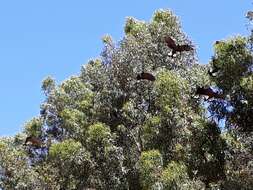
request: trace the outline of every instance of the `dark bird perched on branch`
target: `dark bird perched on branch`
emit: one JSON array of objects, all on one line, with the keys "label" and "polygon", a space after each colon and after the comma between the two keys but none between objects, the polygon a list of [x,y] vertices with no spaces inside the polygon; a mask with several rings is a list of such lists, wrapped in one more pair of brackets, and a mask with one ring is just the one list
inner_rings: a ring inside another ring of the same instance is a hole
[{"label": "dark bird perched on branch", "polygon": [[221,43],[221,41],[217,41],[219,40],[215,41],[215,43],[216,45]]},{"label": "dark bird perched on branch", "polygon": [[219,71],[219,68],[218,67],[214,65],[212,70],[208,70],[208,74],[213,77],[216,75],[213,75]]},{"label": "dark bird perched on branch", "polygon": [[166,38],[165,36],[165,41],[168,47],[172,49],[172,57],[175,53],[185,51],[189,51],[193,50],[193,47],[192,46],[187,44],[185,45],[176,45],[175,41],[170,37],[168,35]]},{"label": "dark bird perched on branch", "polygon": [[142,73],[137,75],[136,79],[139,80],[143,80],[141,79],[145,80],[143,79],[151,81],[155,81],[155,78],[152,74],[143,72]]},{"label": "dark bird perched on branch", "polygon": [[224,43],[226,42],[222,41],[217,40],[216,42],[215,40],[215,45],[222,44],[226,44]]},{"label": "dark bird perched on branch", "polygon": [[197,96],[198,95],[201,95],[208,96],[207,100],[213,98],[220,99],[224,99],[224,95],[222,94],[218,94],[220,93],[214,92],[209,86],[208,88],[198,87],[196,91]]},{"label": "dark bird perched on branch", "polygon": [[251,22],[253,19],[253,11],[248,11],[246,15],[246,19],[247,17]]},{"label": "dark bird perched on branch", "polygon": [[217,62],[215,58],[213,56],[212,61],[213,65],[212,63],[213,69],[208,71],[208,74],[213,77],[214,75],[214,73],[216,73],[221,69],[217,67],[217,63],[215,62]]},{"label": "dark bird perched on branch", "polygon": [[26,138],[24,145],[28,145],[26,144],[28,143],[32,145],[37,147],[41,147],[42,145],[42,141],[39,139],[33,136],[30,136]]}]

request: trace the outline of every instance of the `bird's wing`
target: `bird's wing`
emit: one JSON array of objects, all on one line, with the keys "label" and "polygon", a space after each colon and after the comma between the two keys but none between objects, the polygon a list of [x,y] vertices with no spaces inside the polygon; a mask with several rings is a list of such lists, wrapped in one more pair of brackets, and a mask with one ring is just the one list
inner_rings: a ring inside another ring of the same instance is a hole
[{"label": "bird's wing", "polygon": [[177,46],[175,42],[171,37],[167,36],[166,38],[165,36],[165,41],[168,47],[172,49],[175,49]]},{"label": "bird's wing", "polygon": [[177,51],[189,51],[194,50],[192,45],[186,44],[182,45],[177,45]]}]

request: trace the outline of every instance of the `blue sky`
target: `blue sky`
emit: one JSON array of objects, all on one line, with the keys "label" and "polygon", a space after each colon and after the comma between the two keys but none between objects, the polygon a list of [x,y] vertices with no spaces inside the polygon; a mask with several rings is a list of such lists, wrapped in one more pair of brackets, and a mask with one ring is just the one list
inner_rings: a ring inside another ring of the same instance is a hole
[{"label": "blue sky", "polygon": [[250,0],[246,1],[232,1],[214,0],[210,1],[196,0],[129,0],[125,1],[111,0],[104,1],[98,0],[89,1],[81,0],[75,0],[71,1],[63,0],[45,0],[41,1],[27,0],[18,1],[10,0],[6,1],[0,0],[0,84],[1,88],[0,99],[0,136],[7,135],[13,135],[22,130],[23,124],[32,117],[39,114],[39,108],[41,103],[44,99],[41,89],[41,82],[46,76],[51,75],[59,82],[71,76],[79,73],[81,65],[85,63],[90,59],[99,55],[102,49],[101,37],[105,34],[109,34],[116,40],[120,40],[123,34],[123,28],[126,16],[131,16],[148,21],[151,17],[154,11],[161,8],[166,9],[171,9],[180,19],[184,30],[197,46],[199,61],[206,64],[212,54],[212,45],[215,40],[222,39],[239,34],[247,34],[246,26],[247,22],[244,16],[247,10],[252,9],[252,4]]}]

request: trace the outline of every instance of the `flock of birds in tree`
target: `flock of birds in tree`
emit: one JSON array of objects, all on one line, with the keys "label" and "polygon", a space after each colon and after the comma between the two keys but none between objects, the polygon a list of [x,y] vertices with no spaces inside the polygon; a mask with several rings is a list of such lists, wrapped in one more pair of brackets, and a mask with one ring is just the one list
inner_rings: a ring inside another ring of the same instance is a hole
[{"label": "flock of birds in tree", "polygon": [[[183,45],[177,45],[173,39],[170,37],[168,36],[164,38],[164,40],[165,42],[170,49],[172,49],[172,56],[178,52],[188,51],[192,51],[193,49],[193,47],[192,46],[187,44]],[[213,98],[220,99],[224,99],[224,97],[223,95],[213,91],[210,87],[205,87],[207,88],[201,87],[197,87],[196,94],[199,95],[207,96],[209,100],[210,99]],[[151,74],[146,72],[141,72],[143,73],[138,74],[136,78],[138,80],[144,80],[155,81],[155,77]],[[216,64],[213,64],[213,69],[211,72],[209,69],[208,73],[210,76],[214,76],[214,73],[218,72],[219,69],[217,68]],[[221,43],[218,41],[216,41],[216,44]],[[215,62],[215,60],[213,57],[212,61]]]},{"label": "flock of birds in tree", "polygon": [[[172,58],[177,52],[190,51],[194,50],[192,46],[187,44],[185,45],[177,45],[176,42],[170,37],[168,36],[164,38],[164,40],[167,46],[171,49],[172,49],[172,56],[171,54]],[[136,79],[138,80],[142,80],[142,79],[144,80],[155,81],[155,77],[152,74],[143,72],[140,74],[138,74]]]},{"label": "flock of birds in tree", "polygon": [[[180,53],[184,51],[190,51],[194,50],[192,46],[187,44],[183,45],[177,45],[176,42],[170,37],[168,36],[164,38],[164,40],[167,46],[171,49],[172,49],[172,56],[178,52]],[[224,96],[221,94],[215,92],[209,87],[197,87],[196,93],[194,94],[202,96],[206,96],[208,97],[207,99],[215,98],[218,99],[224,99]],[[39,138],[32,136],[30,136],[26,138],[24,145],[31,145],[35,147],[42,147],[42,142]],[[137,75],[136,80],[143,80],[154,81],[156,80],[155,76],[150,73],[146,72],[143,72]],[[208,71],[209,75],[214,76],[212,75],[218,71],[218,69],[214,63],[214,67],[212,71]],[[217,40],[216,44],[219,43]],[[215,61],[214,57],[213,60],[214,61]]]}]

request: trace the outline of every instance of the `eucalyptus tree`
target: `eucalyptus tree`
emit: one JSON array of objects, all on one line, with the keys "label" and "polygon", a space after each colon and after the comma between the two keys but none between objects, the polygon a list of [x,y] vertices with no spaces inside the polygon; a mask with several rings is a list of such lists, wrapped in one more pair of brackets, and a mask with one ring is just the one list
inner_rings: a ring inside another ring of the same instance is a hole
[{"label": "eucalyptus tree", "polygon": [[[208,66],[198,64],[194,50],[175,52],[165,42],[166,37],[172,38],[178,46],[187,44],[194,47],[188,36],[183,32],[178,18],[170,10],[157,10],[149,22],[145,22],[132,18],[127,18],[124,29],[125,34],[120,42],[115,43],[111,37],[107,35],[103,37],[104,48],[100,56],[90,61],[82,67],[80,75],[71,77],[58,85],[52,77],[47,77],[42,84],[42,89],[45,95],[45,99],[41,106],[40,116],[34,118],[26,124],[23,132],[8,141],[2,139],[0,152],[1,188],[8,189],[85,189],[91,188],[98,189],[201,189],[212,186],[218,186],[226,177],[226,169],[225,154],[226,142],[218,125],[214,122],[207,119],[206,106],[202,98],[195,95],[197,86],[209,86],[215,83],[217,87],[227,94],[235,92],[229,89],[232,79],[238,82],[236,77],[222,83],[222,77],[216,79],[208,77]],[[41,147],[23,146],[24,140],[26,136],[33,136],[40,139],[42,143]],[[211,115],[223,108],[226,102],[211,102],[209,108]],[[246,62],[250,55],[245,48],[244,41],[240,37],[242,57],[237,58]],[[143,80],[137,80],[137,76],[143,72],[150,73],[155,77],[155,81]],[[237,73],[246,72],[243,66]],[[9,167],[14,174],[9,175]],[[14,166],[10,166],[10,162],[15,162]],[[224,116],[228,113],[220,111]]]}]

